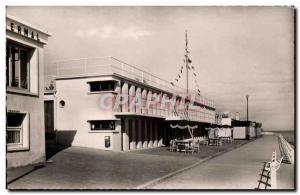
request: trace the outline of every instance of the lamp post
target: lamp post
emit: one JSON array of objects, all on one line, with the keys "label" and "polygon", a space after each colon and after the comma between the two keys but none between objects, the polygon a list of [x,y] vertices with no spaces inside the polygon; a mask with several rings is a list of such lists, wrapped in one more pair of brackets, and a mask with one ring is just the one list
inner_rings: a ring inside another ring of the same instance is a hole
[{"label": "lamp post", "polygon": [[246,97],[247,103],[247,122],[248,120],[248,103],[249,95],[247,93]]}]

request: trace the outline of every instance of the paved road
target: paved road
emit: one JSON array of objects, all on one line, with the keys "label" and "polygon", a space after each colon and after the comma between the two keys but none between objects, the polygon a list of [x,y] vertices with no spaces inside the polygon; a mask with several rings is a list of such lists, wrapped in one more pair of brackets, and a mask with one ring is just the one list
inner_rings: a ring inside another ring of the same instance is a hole
[{"label": "paved road", "polygon": [[[150,186],[149,188],[156,189],[254,189],[258,184],[259,175],[261,171],[263,162],[270,161],[273,150],[276,150],[279,158],[280,156],[278,140],[276,136],[265,136],[263,137],[225,154],[205,162],[187,171],[181,173],[159,183],[154,186]],[[278,188],[283,189],[294,189],[294,169],[293,165],[283,163],[278,173]]]},{"label": "paved road", "polygon": [[23,167],[9,170],[7,179],[9,189],[77,189],[81,188],[88,189],[120,189],[133,188],[140,185],[195,163],[201,159],[221,151],[225,151],[241,145],[247,143],[247,141],[237,141],[233,144],[224,144],[221,146],[201,146],[200,153],[189,154],[172,152],[166,147],[128,152],[115,152],[79,147],[66,148],[53,145],[49,145],[47,155],[53,163],[47,163],[46,166],[36,170],[32,170],[32,166]]},{"label": "paved road", "polygon": [[[63,150],[56,154],[50,159],[54,163],[47,163],[46,167],[38,169],[34,171],[30,171],[30,167],[26,167],[22,170],[18,169],[18,171],[24,171],[24,176],[8,185],[8,189],[124,189],[133,188],[144,183],[174,171],[190,165],[198,161],[199,159],[195,157],[186,155],[186,158],[179,156],[167,156],[143,154],[127,152],[115,152],[79,147],[72,147]],[[12,177],[7,178],[11,180],[13,176],[18,175],[11,172]]]}]

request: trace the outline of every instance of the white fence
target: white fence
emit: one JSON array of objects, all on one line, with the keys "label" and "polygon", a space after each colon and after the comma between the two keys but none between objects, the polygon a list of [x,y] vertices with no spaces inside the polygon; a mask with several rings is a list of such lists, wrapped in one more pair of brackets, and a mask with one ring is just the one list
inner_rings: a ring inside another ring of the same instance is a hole
[{"label": "white fence", "polygon": [[287,160],[292,164],[294,164],[294,147],[289,143],[287,141],[282,135],[283,134],[271,132],[264,132],[261,134],[268,135],[274,135],[279,137],[282,147],[288,159]]},{"label": "white fence", "polygon": [[279,137],[284,151],[287,156],[288,159],[291,164],[294,164],[294,149],[291,144],[288,143],[284,137],[280,134],[278,134]]}]

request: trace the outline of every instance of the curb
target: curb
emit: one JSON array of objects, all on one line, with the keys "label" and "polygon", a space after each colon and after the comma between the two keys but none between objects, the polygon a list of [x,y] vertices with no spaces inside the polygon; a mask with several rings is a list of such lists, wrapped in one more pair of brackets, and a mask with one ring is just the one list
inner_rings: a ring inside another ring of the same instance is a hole
[{"label": "curb", "polygon": [[175,171],[161,177],[157,178],[145,183],[138,186],[134,188],[132,188],[138,190],[143,189],[147,189],[147,187],[151,186],[157,183],[162,182],[162,181],[174,176],[180,173],[190,169],[204,162],[219,156],[223,154],[231,151],[241,147],[256,140],[256,139],[252,140],[249,140],[249,142],[241,144],[242,145],[236,146],[235,147],[219,152],[218,152],[212,155],[200,160],[197,162],[193,164]]}]

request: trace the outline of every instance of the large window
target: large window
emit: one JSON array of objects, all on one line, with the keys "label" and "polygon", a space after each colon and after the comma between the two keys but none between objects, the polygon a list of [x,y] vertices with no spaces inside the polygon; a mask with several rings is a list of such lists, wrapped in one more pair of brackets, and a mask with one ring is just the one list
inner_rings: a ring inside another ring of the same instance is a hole
[{"label": "large window", "polygon": [[7,135],[6,133],[8,150],[22,149],[26,149],[28,148],[29,134],[29,123],[28,114],[24,113],[7,113]]},{"label": "large window", "polygon": [[89,121],[91,126],[91,130],[115,130],[115,121],[113,120],[92,120],[94,121]]},{"label": "large window", "polygon": [[116,81],[96,81],[92,82],[89,82],[90,88],[90,92],[107,91],[114,91],[115,87]]},{"label": "large window", "polygon": [[29,65],[31,52],[30,51],[31,49],[25,47],[10,43],[7,43],[6,52],[6,80],[7,86],[21,89],[25,89],[28,90],[29,88]]}]

